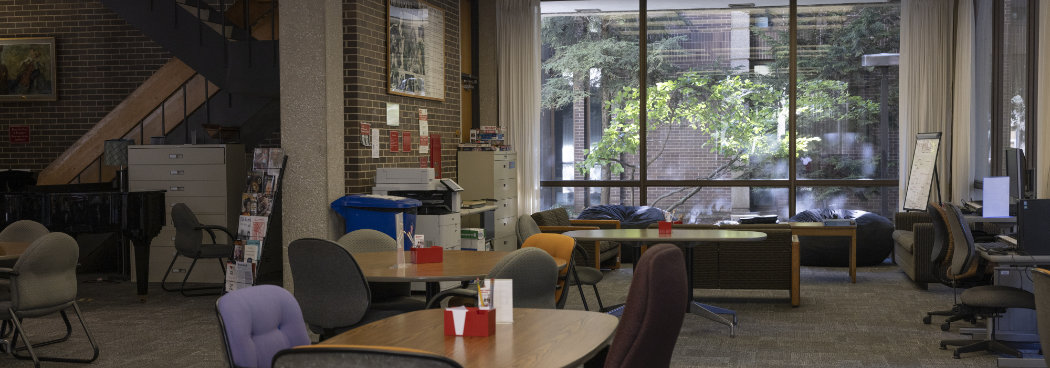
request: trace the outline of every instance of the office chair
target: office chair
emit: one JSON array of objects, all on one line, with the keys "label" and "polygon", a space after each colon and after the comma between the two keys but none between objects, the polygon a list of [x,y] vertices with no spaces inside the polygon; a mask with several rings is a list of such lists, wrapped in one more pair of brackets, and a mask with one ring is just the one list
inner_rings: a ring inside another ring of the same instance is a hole
[{"label": "office chair", "polygon": [[[523,249],[532,247],[539,248],[545,251],[554,258],[564,259],[567,263],[566,267],[559,272],[555,293],[556,309],[563,309],[566,302],[569,286],[569,279],[575,279],[582,295],[582,287],[579,286],[579,278],[575,270],[573,258],[573,250],[576,244],[574,239],[568,236],[561,234],[541,233],[530,236],[521,246]],[[586,299],[583,302],[586,310]]]},{"label": "office chair", "polygon": [[310,339],[307,333],[301,310],[294,297],[285,289],[272,285],[259,285],[232,291],[219,298],[216,302],[216,313],[223,339],[226,359],[230,367],[238,368],[257,367],[270,367],[274,355],[283,349],[310,344]]},{"label": "office chair", "polygon": [[[178,291],[185,296],[219,295],[223,286],[187,288],[186,283],[196,264],[199,259],[217,259],[224,275],[226,267],[223,258],[229,259],[233,255],[234,246],[230,244],[217,244],[215,230],[225,232],[230,240],[235,238],[226,227],[215,225],[202,225],[189,207],[182,203],[175,203],[171,210],[171,216],[176,232],[174,240],[176,251],[162,280],[162,289],[169,292]],[[179,255],[193,260],[184,277],[179,288],[173,289],[168,287],[166,281]],[[216,289],[217,293],[198,293],[188,294],[187,291],[211,290]],[[202,241],[204,232],[208,233],[211,239],[211,243],[207,244]]]},{"label": "office chair", "polygon": [[666,367],[670,365],[671,356],[684,319],[685,311],[681,303],[687,299],[688,287],[684,256],[677,246],[667,243],[650,246],[637,262],[621,318],[604,363],[604,367]]},{"label": "office chair", "polygon": [[416,349],[397,347],[354,345],[314,345],[279,351],[273,360],[273,368],[324,367],[392,367],[419,368],[462,368],[459,363],[447,357]]},{"label": "office chair", "polygon": [[[372,300],[372,308],[405,311],[419,310],[425,308],[425,301],[411,298],[411,284],[407,282],[368,282]],[[351,255],[355,254],[388,251],[396,251],[397,247],[396,240],[384,233],[373,229],[358,229],[350,232],[340,237],[336,242],[348,251]]]},{"label": "office chair", "polygon": [[[13,325],[10,344],[5,344],[9,353],[20,359],[31,359],[36,367],[40,367],[40,361],[90,363],[96,360],[99,354],[99,349],[85,323],[77,301],[77,288],[76,267],[79,256],[79,247],[76,241],[67,234],[57,232],[44,235],[36,239],[18,259],[13,268],[0,268],[0,278],[10,280],[10,299],[0,301],[0,320]],[[72,327],[66,311],[71,308],[76,315],[93,351],[93,355],[87,359],[76,358],[42,357],[37,355],[34,348],[66,341],[72,335]],[[24,319],[47,316],[59,312],[66,328],[64,337],[41,343],[33,344],[23,325]],[[24,356],[17,353],[24,350],[30,355]],[[24,346],[19,346],[19,337],[24,341]]]},{"label": "office chair", "polygon": [[380,310],[371,308],[371,297],[369,287],[359,266],[350,253],[337,243],[322,239],[305,238],[292,241],[288,247],[288,260],[292,274],[295,299],[299,302],[305,322],[313,332],[317,333],[324,340],[359,325],[402,313],[396,310]]},{"label": "office chair", "polygon": [[[495,279],[511,279],[513,288],[513,303],[515,308],[527,308],[556,309],[555,294],[551,292],[558,279],[558,267],[552,256],[541,249],[532,247],[519,249],[505,256],[496,263],[485,277]],[[438,292],[427,304],[427,308],[437,308],[444,299],[455,296],[470,298],[477,298],[477,290],[468,288],[457,288]]]},{"label": "office chair", "polygon": [[[589,285],[593,287],[600,310],[604,309],[596,284],[602,280],[604,276],[600,270],[596,268],[582,265],[587,264],[587,253],[578,243],[573,248],[574,266],[578,280],[576,278],[570,279],[570,285],[575,285],[580,294],[581,300],[585,310],[590,310],[581,285]],[[529,215],[522,215],[518,217],[516,230],[519,248],[531,236],[542,232],[533,218]],[[600,229],[596,226],[578,226],[577,229]]]},{"label": "office chair", "polygon": [[1031,273],[1034,289],[1035,302],[1037,317],[1036,315],[1038,333],[1040,337],[1040,345],[1046,365],[1050,366],[1050,349],[1050,270],[1042,268],[1034,268]]},{"label": "office chair", "polygon": [[934,203],[928,203],[927,208],[933,232],[933,236],[930,259],[932,272],[942,284],[953,288],[953,307],[949,310],[930,311],[923,319],[923,324],[932,324],[932,316],[948,316],[940,327],[942,331],[949,331],[951,323],[960,320],[964,320],[976,325],[976,316],[973,311],[960,305],[957,291],[960,286],[973,286],[971,281],[982,276],[977,270],[977,262],[963,275],[956,277],[949,277],[949,268],[953,252],[953,243],[948,230],[947,219],[948,215],[943,207]]},{"label": "office chair", "polygon": [[[1035,309],[1034,295],[1030,292],[1017,288],[995,285],[973,287],[966,290],[960,295],[960,307],[972,309],[977,316],[987,318],[988,339],[984,340],[941,340],[940,349],[945,349],[949,346],[960,346],[953,351],[953,358],[960,358],[961,353],[980,351],[984,350],[1021,358],[1022,354],[1018,350],[1006,345],[995,339],[995,321],[1009,308],[1018,308]],[[979,262],[974,241],[961,211],[955,205],[947,204],[945,209],[953,251],[949,276],[963,276]]]}]

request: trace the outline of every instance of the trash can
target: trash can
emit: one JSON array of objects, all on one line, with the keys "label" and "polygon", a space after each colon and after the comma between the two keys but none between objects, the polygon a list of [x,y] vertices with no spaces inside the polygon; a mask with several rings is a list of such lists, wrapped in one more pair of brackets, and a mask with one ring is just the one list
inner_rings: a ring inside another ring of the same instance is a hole
[{"label": "trash can", "polygon": [[[333,201],[330,206],[345,219],[347,233],[360,229],[373,229],[387,234],[397,240],[397,234],[395,220],[398,215],[403,216],[403,231],[414,231],[417,210],[421,205],[420,200],[395,196],[365,194],[363,195],[348,195]],[[406,250],[410,249],[413,241],[411,237],[406,236],[403,245]]]}]

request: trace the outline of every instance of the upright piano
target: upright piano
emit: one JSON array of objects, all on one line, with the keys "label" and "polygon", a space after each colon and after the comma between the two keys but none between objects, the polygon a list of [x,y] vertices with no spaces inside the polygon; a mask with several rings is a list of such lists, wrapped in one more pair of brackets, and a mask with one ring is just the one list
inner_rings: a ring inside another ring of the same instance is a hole
[{"label": "upright piano", "polygon": [[41,223],[53,232],[62,232],[73,235],[88,233],[122,233],[135,247],[135,263],[138,294],[143,301],[147,294],[150,243],[165,224],[165,191],[143,191],[121,192],[110,189],[108,185],[76,184],[77,185],[32,186],[23,192],[0,192],[0,227],[19,220],[33,220]]}]

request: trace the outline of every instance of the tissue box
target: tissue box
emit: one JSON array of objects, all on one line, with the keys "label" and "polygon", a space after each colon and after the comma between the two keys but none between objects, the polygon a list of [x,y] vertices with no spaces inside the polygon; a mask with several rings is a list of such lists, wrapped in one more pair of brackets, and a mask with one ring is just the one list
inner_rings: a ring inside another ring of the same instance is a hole
[{"label": "tissue box", "polygon": [[[496,322],[495,323],[496,310],[485,310],[477,308],[468,307],[466,312],[462,336],[490,336],[494,334]],[[453,311],[446,309],[444,312],[444,334],[447,336],[457,336],[453,319]]]},{"label": "tissue box", "polygon": [[463,250],[475,250],[480,251],[487,250],[485,244],[486,243],[484,229],[478,228],[463,228],[461,231],[461,239],[460,248]]},{"label": "tissue box", "polygon": [[443,262],[443,248],[435,246],[436,247],[416,248],[411,248],[411,262],[416,264],[429,263],[439,263]]}]

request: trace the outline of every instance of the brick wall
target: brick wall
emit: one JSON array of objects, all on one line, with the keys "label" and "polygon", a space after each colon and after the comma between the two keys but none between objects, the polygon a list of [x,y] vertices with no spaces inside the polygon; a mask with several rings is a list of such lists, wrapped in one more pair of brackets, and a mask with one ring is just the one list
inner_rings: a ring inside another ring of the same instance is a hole
[{"label": "brick wall", "polygon": [[[373,185],[376,167],[420,167],[420,157],[428,157],[419,153],[419,126],[417,116],[420,107],[428,110],[429,133],[441,135],[442,177],[456,179],[456,145],[459,141],[460,108],[459,0],[431,0],[427,3],[444,10],[445,38],[444,68],[445,72],[445,93],[443,102],[387,94],[387,64],[386,0],[343,0],[344,38],[345,162],[346,193],[359,193],[370,192]],[[362,146],[360,138],[360,126],[362,122],[372,123],[372,128],[380,128],[380,140],[372,143],[380,146],[381,158],[371,159],[371,147]],[[390,130],[411,131],[412,147],[411,152],[390,152]],[[400,104],[400,126],[390,126],[386,124],[386,103]]]},{"label": "brick wall", "polygon": [[[0,101],[0,169],[26,169],[38,171],[43,169],[111,110],[170,58],[169,54],[96,0],[0,0],[0,38],[37,37],[54,37],[56,45],[58,100],[49,102],[12,102]],[[31,144],[9,144],[8,129],[11,125],[29,125],[31,132]]]}]

